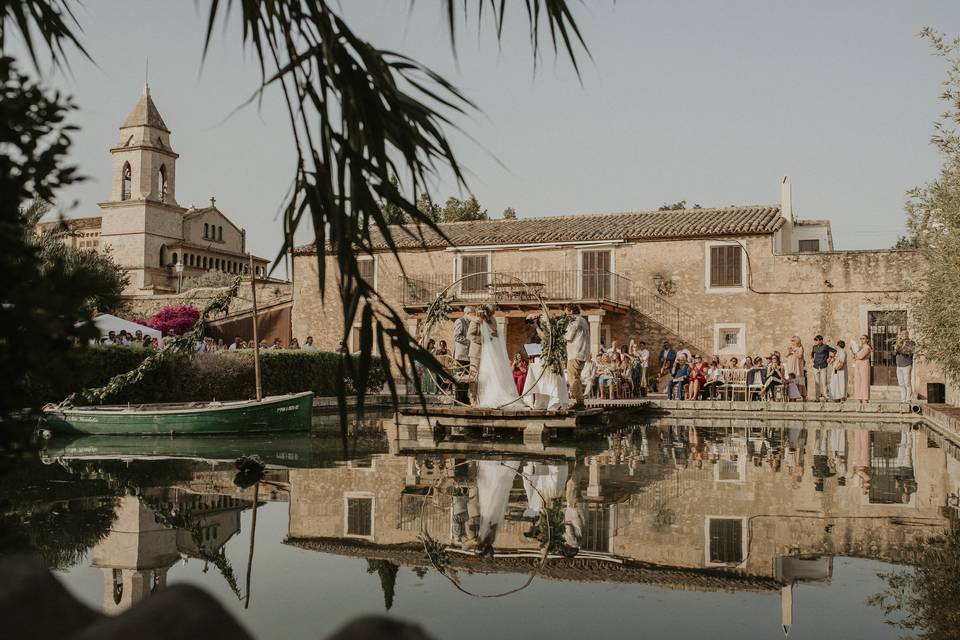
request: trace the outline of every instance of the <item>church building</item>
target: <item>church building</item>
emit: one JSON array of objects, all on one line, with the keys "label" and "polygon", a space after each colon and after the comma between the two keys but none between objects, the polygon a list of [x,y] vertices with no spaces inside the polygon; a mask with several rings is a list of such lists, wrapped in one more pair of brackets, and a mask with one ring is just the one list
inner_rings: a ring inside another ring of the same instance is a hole
[{"label": "church building", "polygon": [[[152,99],[149,86],[145,86],[144,91],[132,112],[120,127],[119,141],[110,151],[113,157],[109,199],[100,203],[101,215],[67,220],[71,232],[65,240],[77,247],[107,252],[128,273],[129,281],[124,293],[128,295],[176,294],[181,279],[199,276],[208,271],[219,271],[230,274],[249,274],[249,255],[247,251],[245,230],[237,226],[218,209],[212,196],[208,207],[184,209],[176,200],[176,163],[179,156],[171,147],[171,133]],[[256,275],[265,275],[269,260],[253,257]],[[40,224],[40,232],[56,228],[60,222],[48,222]]]}]

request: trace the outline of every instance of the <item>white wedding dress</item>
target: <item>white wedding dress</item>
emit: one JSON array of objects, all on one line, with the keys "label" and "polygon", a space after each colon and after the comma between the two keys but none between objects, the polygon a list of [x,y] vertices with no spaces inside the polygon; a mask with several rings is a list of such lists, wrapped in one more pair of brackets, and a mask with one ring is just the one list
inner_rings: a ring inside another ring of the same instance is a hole
[{"label": "white wedding dress", "polygon": [[492,545],[506,514],[512,488],[520,465],[520,461],[504,461],[482,460],[477,463],[477,482],[480,517],[478,537],[483,543]]},{"label": "white wedding dress", "polygon": [[484,408],[494,408],[514,410],[524,410],[528,408],[520,401],[503,337],[492,333],[487,322],[481,322],[481,351],[477,382],[478,406]]}]

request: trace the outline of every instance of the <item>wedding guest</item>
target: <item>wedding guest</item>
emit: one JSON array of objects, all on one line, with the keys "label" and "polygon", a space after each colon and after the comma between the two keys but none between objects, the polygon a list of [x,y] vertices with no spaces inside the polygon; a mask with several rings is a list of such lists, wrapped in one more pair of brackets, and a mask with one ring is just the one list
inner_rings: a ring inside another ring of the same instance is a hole
[{"label": "wedding guest", "polygon": [[429,339],[425,348],[429,353],[434,354],[436,349],[436,342],[433,338]]},{"label": "wedding guest", "polygon": [[700,393],[703,386],[706,382],[706,374],[709,367],[707,363],[702,360],[701,356],[697,355],[693,357],[693,362],[690,368],[690,379],[689,398],[694,400],[699,399]]},{"label": "wedding guest", "polygon": [[317,350],[317,347],[315,346],[313,336],[307,336],[304,343],[302,347],[303,350],[307,350],[312,351]]},{"label": "wedding guest", "polygon": [[677,388],[677,400],[684,400],[684,390],[690,377],[690,368],[685,357],[677,357],[676,364],[671,378],[667,385],[667,399],[673,399],[673,390]]},{"label": "wedding guest", "polygon": [[824,343],[823,336],[818,334],[814,339],[814,345],[811,350],[811,356],[813,363],[815,382],[815,394],[814,398],[817,402],[822,399],[826,400],[830,400],[830,377],[831,373],[828,367],[828,363],[830,356],[837,352],[835,348]]},{"label": "wedding guest", "polygon": [[288,345],[288,349],[293,349],[297,350],[301,349],[299,342],[296,337],[292,337],[289,342]]},{"label": "wedding guest", "polygon": [[528,365],[526,360],[520,352],[516,352],[512,364],[513,376],[517,389],[519,395],[522,395],[524,391],[524,387],[528,371]]},{"label": "wedding guest", "polygon": [[805,366],[803,346],[800,337],[795,335],[791,339],[790,344],[787,350],[787,356],[785,365],[785,372],[788,376],[791,372],[795,375],[796,383],[803,397],[806,397],[805,380]]},{"label": "wedding guest", "polygon": [[836,341],[837,349],[831,362],[832,373],[831,382],[831,397],[835,400],[842,402],[847,398],[847,383],[848,379],[847,368],[847,360],[846,343],[842,340]]},{"label": "wedding guest", "polygon": [[283,349],[280,338],[275,338],[272,344],[269,348],[269,349],[276,350],[281,350]]},{"label": "wedding guest", "polygon": [[785,372],[778,355],[772,355],[766,369],[766,380],[763,387],[761,396],[767,400],[768,396],[771,400],[776,386],[782,386],[785,378]]},{"label": "wedding guest", "polygon": [[861,335],[859,339],[859,348],[853,355],[854,360],[853,365],[856,376],[854,390],[854,398],[859,400],[861,404],[870,401],[870,373],[872,349],[869,343],[869,339],[867,335]]},{"label": "wedding guest", "polygon": [[709,399],[716,399],[721,388],[725,381],[723,375],[723,371],[720,365],[719,358],[715,355],[708,368],[704,385],[704,392]]},{"label": "wedding guest", "polygon": [[612,388],[614,376],[611,366],[610,357],[605,352],[598,358],[596,366],[597,388],[597,394],[600,399],[604,399],[604,391],[606,390],[608,399],[612,399]]},{"label": "wedding guest", "polygon": [[907,329],[902,329],[900,333],[894,349],[897,378],[901,396],[901,402],[910,402],[913,396],[912,377],[912,370],[915,347],[915,343],[911,340]]},{"label": "wedding guest", "polygon": [[647,381],[651,354],[644,341],[638,342],[638,350],[636,354],[637,360],[637,372],[636,376],[638,379],[635,386],[641,396],[646,396],[648,383]]},{"label": "wedding guest", "polygon": [[669,375],[672,371],[677,358],[677,353],[672,348],[671,344],[668,342],[664,342],[663,347],[659,355],[659,359],[661,376],[665,375]]},{"label": "wedding guest", "polygon": [[677,358],[681,357],[681,356],[685,357],[688,364],[692,362],[692,353],[685,345],[684,341],[679,341],[677,347],[676,352]]},{"label": "wedding guest", "polygon": [[449,352],[446,340],[440,340],[438,343],[435,354],[437,356],[449,356]]},{"label": "wedding guest", "polygon": [[799,401],[803,400],[803,396],[801,390],[796,374],[791,372],[788,375],[786,387],[786,397],[788,401]]}]

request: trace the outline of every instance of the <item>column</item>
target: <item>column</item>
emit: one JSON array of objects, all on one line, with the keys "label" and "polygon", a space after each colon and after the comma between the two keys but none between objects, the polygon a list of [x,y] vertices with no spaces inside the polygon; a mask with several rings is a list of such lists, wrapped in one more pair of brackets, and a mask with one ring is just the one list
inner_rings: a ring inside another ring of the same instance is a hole
[{"label": "column", "polygon": [[419,319],[415,317],[411,317],[406,320],[406,329],[414,338],[418,338],[417,334],[419,323]]},{"label": "column", "polygon": [[589,323],[590,335],[590,343],[591,355],[595,355],[600,350],[601,326],[602,315],[597,314],[591,314],[586,316]]}]

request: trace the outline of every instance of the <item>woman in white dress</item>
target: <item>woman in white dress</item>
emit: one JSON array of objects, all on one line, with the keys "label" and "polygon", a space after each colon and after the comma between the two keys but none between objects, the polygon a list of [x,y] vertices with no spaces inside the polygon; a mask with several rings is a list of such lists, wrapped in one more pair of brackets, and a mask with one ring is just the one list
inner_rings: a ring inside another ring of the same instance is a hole
[{"label": "woman in white dress", "polygon": [[832,365],[831,388],[830,387],[831,398],[835,400],[844,401],[847,396],[848,369],[847,368],[847,353],[845,349],[845,342],[842,340],[837,340],[837,350],[831,361]]},{"label": "woman in white dress", "polygon": [[481,352],[477,383],[478,407],[517,410],[527,408],[520,399],[513,376],[512,368],[503,338],[498,333],[492,309],[486,306],[480,313]]}]

